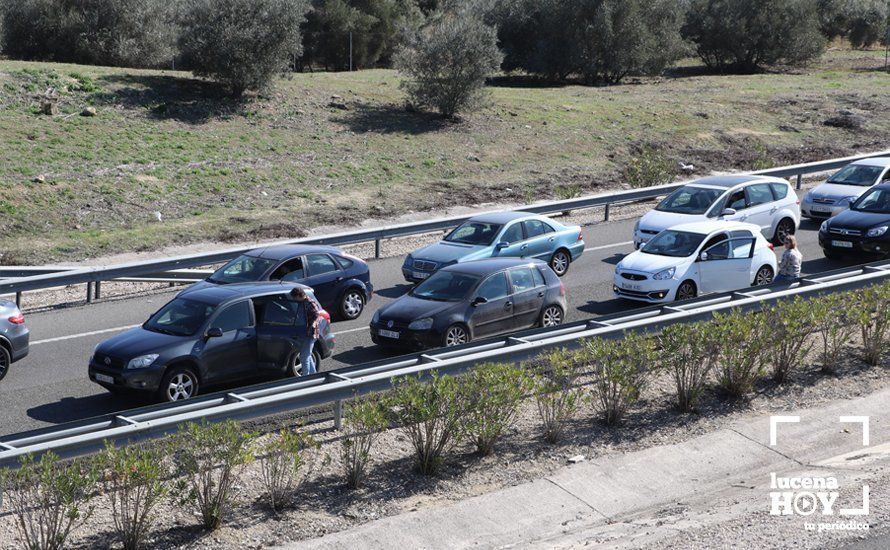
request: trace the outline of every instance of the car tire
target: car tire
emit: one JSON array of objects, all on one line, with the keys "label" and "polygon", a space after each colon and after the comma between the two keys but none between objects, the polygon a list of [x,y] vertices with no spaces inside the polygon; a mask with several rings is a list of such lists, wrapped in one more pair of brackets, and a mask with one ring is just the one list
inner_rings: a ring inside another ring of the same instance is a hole
[{"label": "car tire", "polygon": [[341,299],[339,307],[339,315],[342,320],[354,320],[360,317],[365,307],[365,296],[363,291],[357,287],[353,287],[346,290]]},{"label": "car tire", "polygon": [[[287,369],[287,375],[291,377],[298,377],[302,376],[302,366],[299,362],[299,353],[295,353],[289,358]],[[317,346],[315,346],[312,351],[312,355],[317,372],[319,372],[322,358]]]},{"label": "car tire", "polygon": [[541,327],[551,327],[561,325],[564,321],[564,313],[561,307],[557,305],[550,305],[543,309],[540,315],[538,325]]},{"label": "car tire", "polygon": [[5,377],[9,370],[12,362],[11,359],[11,355],[8,349],[4,346],[0,344],[0,381]]},{"label": "car tire", "polygon": [[166,402],[172,402],[190,399],[198,395],[199,387],[199,381],[198,377],[192,368],[183,366],[175,366],[167,370],[163,377],[157,395],[159,401]]},{"label": "car tire", "polygon": [[796,230],[795,224],[793,220],[789,218],[782,218],[777,225],[772,241],[776,245],[783,245],[786,236],[795,234]]},{"label": "car tire", "polygon": [[689,280],[684,281],[678,286],[675,298],[676,301],[691,299],[697,297],[697,288],[694,282]]},{"label": "car tire", "polygon": [[760,267],[755,275],[755,277],[752,286],[763,286],[771,284],[773,282],[775,274],[771,266],[765,265]]},{"label": "car tire", "polygon": [[458,324],[453,324],[445,332],[443,342],[444,347],[451,347],[469,343],[471,339],[470,333],[464,325]]},{"label": "car tire", "polygon": [[571,255],[566,249],[558,249],[552,256],[549,262],[550,268],[560,277],[564,276],[568,271],[571,263]]}]

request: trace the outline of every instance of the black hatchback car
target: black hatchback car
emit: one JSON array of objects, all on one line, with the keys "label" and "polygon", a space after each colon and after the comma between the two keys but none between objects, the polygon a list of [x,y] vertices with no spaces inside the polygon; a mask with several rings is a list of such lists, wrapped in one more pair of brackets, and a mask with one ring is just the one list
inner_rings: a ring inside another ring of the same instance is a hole
[{"label": "black hatchback car", "polygon": [[[248,283],[206,288],[175,297],[149,318],[143,325],[110,338],[97,346],[89,364],[89,378],[115,394],[130,391],[154,394],[158,401],[176,401],[194,397],[202,387],[254,378],[298,375],[300,371],[293,305],[288,292],[298,285],[279,283]],[[330,329],[329,315],[323,311],[319,329],[319,338],[313,352],[316,366],[331,354],[335,341]],[[310,299],[315,300],[310,288],[304,286]]]},{"label": "black hatchback car", "polygon": [[544,261],[515,258],[503,258],[474,261],[450,266],[442,269],[404,295],[377,311],[370,325],[372,340],[379,345],[417,350],[436,347],[461,345],[474,339],[507,333],[538,326],[553,326],[563,323],[566,309],[565,288],[560,279]]},{"label": "black hatchback car", "polygon": [[368,264],[333,247],[308,245],[277,245],[253,250],[232,260],[216,271],[204,281],[195,284],[182,292],[189,292],[211,286],[261,281],[281,281],[297,283],[311,287],[322,306],[342,319],[348,320],[357,319],[374,294]]},{"label": "black hatchback car", "polygon": [[890,192],[890,184],[881,184],[871,188],[850,205],[849,209],[824,222],[819,230],[819,243],[826,258],[833,259],[848,256],[862,257],[866,259],[890,256]]}]

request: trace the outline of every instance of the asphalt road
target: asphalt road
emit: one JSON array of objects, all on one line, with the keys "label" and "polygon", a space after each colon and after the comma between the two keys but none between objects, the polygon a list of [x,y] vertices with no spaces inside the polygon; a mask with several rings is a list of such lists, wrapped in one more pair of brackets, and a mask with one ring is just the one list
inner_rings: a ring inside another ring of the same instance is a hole
[{"label": "asphalt road", "polygon": [[[142,404],[131,399],[113,396],[87,379],[87,363],[94,347],[103,340],[127,328],[139,324],[182,288],[165,293],[31,314],[25,317],[31,329],[31,352],[26,359],[13,365],[6,377],[0,384],[0,401],[3,410],[0,420],[0,435],[7,435],[59,423],[127,409]],[[611,289],[614,266],[626,254],[632,251],[631,237],[634,220],[599,224],[585,228],[584,233],[587,249],[564,278],[569,306],[566,320],[571,321],[635,308],[641,305],[613,298]],[[333,357],[321,363],[321,371],[386,358],[385,354],[371,342],[367,327],[375,310],[406,292],[409,288],[402,278],[400,269],[402,257],[373,261],[371,265],[375,296],[359,320],[334,324],[338,344]],[[823,258],[817,242],[817,224],[805,221],[798,236],[804,257],[803,270],[805,274],[828,270],[840,266]]]}]

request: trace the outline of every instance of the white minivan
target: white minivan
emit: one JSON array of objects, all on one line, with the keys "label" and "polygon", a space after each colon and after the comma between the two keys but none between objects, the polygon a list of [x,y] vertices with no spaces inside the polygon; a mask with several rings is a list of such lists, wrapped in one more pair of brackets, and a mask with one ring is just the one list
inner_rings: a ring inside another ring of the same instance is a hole
[{"label": "white minivan", "polygon": [[807,218],[814,219],[826,219],[848,209],[849,205],[873,186],[890,180],[890,157],[878,157],[859,160],[849,164],[831,176],[824,182],[805,194],[801,206],[802,215]]},{"label": "white minivan", "polygon": [[737,221],[754,224],[759,227],[763,236],[777,243],[783,242],[786,236],[795,233],[800,224],[800,201],[788,181],[773,177],[750,175],[726,175],[703,178],[683,186],[666,197],[654,209],[643,216],[637,223],[634,230],[634,244],[637,249],[665,229],[679,224],[711,220]]}]

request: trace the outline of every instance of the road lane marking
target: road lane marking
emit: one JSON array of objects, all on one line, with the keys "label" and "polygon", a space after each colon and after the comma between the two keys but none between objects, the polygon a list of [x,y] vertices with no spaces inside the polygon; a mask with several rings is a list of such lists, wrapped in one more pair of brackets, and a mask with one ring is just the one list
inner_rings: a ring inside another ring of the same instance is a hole
[{"label": "road lane marking", "polygon": [[600,250],[617,247],[629,245],[633,244],[633,241],[625,241],[627,242],[616,243],[587,248],[583,251],[587,252]]},{"label": "road lane marking", "polygon": [[113,332],[117,332],[126,330],[141,326],[140,324],[126,326],[113,328],[94,331],[76,334],[40,340],[31,342],[30,345],[36,345],[49,343],[85,337],[102,334]]}]

